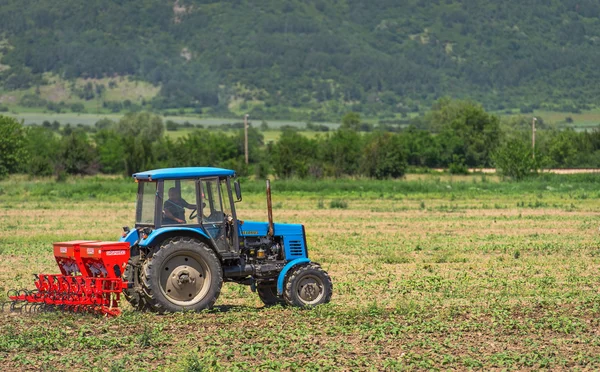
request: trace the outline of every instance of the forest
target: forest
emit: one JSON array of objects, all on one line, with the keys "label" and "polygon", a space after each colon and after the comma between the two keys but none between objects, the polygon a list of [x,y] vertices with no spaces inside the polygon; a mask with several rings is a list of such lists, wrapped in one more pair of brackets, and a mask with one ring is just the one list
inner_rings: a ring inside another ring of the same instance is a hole
[{"label": "forest", "polygon": [[[130,113],[118,121],[103,119],[91,127],[63,125],[46,121],[38,125],[25,126],[14,118],[0,115],[0,175],[5,176],[12,173],[26,173],[33,176],[56,176],[59,180],[70,174],[93,174],[97,173],[129,175],[138,171],[162,167],[207,165],[234,169],[242,176],[253,175],[261,179],[271,175],[281,178],[311,178],[367,177],[378,179],[399,178],[408,172],[428,172],[432,168],[444,168],[453,174],[467,174],[470,168],[496,167],[502,175],[518,180],[534,175],[544,168],[596,167],[600,160],[600,130],[578,132],[569,129],[560,131],[545,125],[540,118],[538,125],[536,147],[532,149],[530,117],[501,118],[488,112],[480,105],[472,102],[445,98],[437,101],[427,115],[415,122],[428,129],[420,129],[414,125],[405,128],[382,124],[374,126],[363,122],[359,113],[349,112],[344,115],[341,126],[335,131],[322,132],[311,138],[303,135],[294,127],[284,127],[278,141],[265,141],[261,128],[249,127],[249,165],[244,162],[244,133],[239,125],[230,125],[220,130],[193,128],[175,139],[165,133],[177,129],[177,124],[169,121],[165,124],[160,116],[148,112]],[[313,129],[321,126],[308,123]]]},{"label": "forest", "polygon": [[[358,112],[364,117],[395,117],[425,110],[442,96],[476,100],[488,110],[517,109],[526,112],[537,109],[573,112],[593,108],[600,93],[596,63],[600,58],[600,4],[594,0],[533,0],[523,1],[421,0],[368,2],[352,0],[292,0],[283,2],[271,0],[178,0],[174,1],[150,0],[127,2],[110,0],[78,1],[74,0],[29,2],[6,0],[0,9],[0,93],[45,86],[48,74],[67,80],[125,77],[151,83],[160,89],[153,98],[139,103],[146,110],[189,109],[219,117],[229,116],[233,103],[255,117],[320,121],[338,120],[348,111]],[[103,86],[99,86],[78,93],[87,100],[101,93]],[[123,102],[107,102],[118,109]],[[26,101],[35,104],[35,94]],[[68,109],[82,110],[80,105]]]}]

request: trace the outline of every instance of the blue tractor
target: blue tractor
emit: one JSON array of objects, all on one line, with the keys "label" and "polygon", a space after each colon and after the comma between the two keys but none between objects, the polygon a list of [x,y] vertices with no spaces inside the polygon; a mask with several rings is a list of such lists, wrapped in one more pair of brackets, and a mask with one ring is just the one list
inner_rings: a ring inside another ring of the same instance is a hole
[{"label": "blue tractor", "polygon": [[159,312],[196,311],[211,308],[219,296],[224,281],[252,286],[266,306],[285,304],[301,307],[310,307],[329,302],[332,295],[332,280],[320,265],[308,259],[305,230],[303,225],[273,223],[270,184],[267,179],[267,200],[268,222],[239,221],[234,204],[242,200],[240,184],[232,170],[208,167],[184,167],[152,170],[133,174],[138,186],[135,229],[124,228],[122,240],[131,244],[131,256],[122,278],[130,284],[124,295],[135,309]]}]

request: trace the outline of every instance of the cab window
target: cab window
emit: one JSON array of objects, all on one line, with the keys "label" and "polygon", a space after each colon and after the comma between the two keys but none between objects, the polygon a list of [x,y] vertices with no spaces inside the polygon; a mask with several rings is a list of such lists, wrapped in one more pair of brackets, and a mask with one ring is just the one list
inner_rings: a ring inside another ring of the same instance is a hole
[{"label": "cab window", "polygon": [[217,179],[213,179],[209,180],[205,180],[201,181],[202,202],[202,220],[206,223],[218,223],[223,222],[224,217],[219,189],[219,184]]},{"label": "cab window", "polygon": [[162,224],[165,225],[198,224],[196,209],[197,209],[196,192],[196,184],[195,180],[164,180],[164,190]]}]

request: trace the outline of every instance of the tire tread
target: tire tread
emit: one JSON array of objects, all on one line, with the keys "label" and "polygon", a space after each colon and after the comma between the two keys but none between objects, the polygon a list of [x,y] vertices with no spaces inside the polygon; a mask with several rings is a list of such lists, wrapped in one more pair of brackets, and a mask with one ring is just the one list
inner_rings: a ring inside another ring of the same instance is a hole
[{"label": "tire tread", "polygon": [[283,297],[286,303],[291,306],[300,307],[307,307],[307,306],[300,301],[294,293],[293,288],[294,282],[305,273],[313,270],[319,272],[319,274],[323,276],[325,280],[323,283],[326,294],[324,298],[317,304],[313,305],[308,305],[308,307],[316,306],[321,304],[325,304],[330,302],[332,296],[333,288],[332,280],[326,271],[323,270],[319,264],[313,262],[293,268],[291,272],[286,279],[284,286]]}]

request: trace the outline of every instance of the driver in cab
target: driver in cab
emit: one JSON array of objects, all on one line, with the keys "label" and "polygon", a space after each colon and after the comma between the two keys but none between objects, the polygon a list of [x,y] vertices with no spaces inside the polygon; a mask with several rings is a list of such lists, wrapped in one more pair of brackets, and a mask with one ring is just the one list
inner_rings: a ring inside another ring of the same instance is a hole
[{"label": "driver in cab", "polygon": [[195,210],[196,206],[185,201],[181,196],[180,190],[174,187],[171,187],[168,192],[168,200],[165,201],[163,210],[164,214],[163,219],[163,224],[167,225],[170,224],[186,224],[185,215],[185,208]]}]

